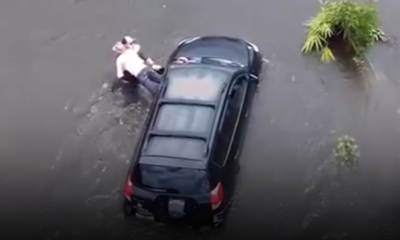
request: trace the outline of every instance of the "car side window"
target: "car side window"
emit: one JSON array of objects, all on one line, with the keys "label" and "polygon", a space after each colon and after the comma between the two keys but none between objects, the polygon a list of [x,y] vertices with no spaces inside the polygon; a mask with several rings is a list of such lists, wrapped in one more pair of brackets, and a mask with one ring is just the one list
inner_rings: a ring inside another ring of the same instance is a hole
[{"label": "car side window", "polygon": [[231,90],[234,92],[231,92],[231,98],[232,104],[234,108],[240,108],[242,104],[244,99],[243,98],[245,97],[247,88],[245,86],[246,82],[246,78],[243,76],[237,80],[237,81],[233,89]]},{"label": "car side window", "polygon": [[243,86],[243,79],[237,79],[235,83],[232,86],[229,91],[229,95],[227,99],[225,104],[224,117],[222,124],[222,126],[220,126],[217,138],[217,145],[215,157],[214,162],[219,166],[224,166],[226,162],[229,149],[233,135],[236,123],[240,110],[241,102],[244,95]]}]

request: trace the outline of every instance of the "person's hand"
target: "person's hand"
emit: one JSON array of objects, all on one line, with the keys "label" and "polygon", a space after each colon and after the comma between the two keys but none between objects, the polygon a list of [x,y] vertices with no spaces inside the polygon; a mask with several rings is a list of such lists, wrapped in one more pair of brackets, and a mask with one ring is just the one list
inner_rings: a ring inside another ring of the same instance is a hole
[{"label": "person's hand", "polygon": [[117,42],[113,45],[112,50],[118,53],[119,54],[123,53],[126,49],[126,48],[121,42]]},{"label": "person's hand", "polygon": [[146,61],[147,64],[153,66],[155,65],[153,60],[151,58],[147,58]]},{"label": "person's hand", "polygon": [[184,64],[189,62],[189,59],[185,57],[178,57],[176,61],[178,63]]},{"label": "person's hand", "polygon": [[155,64],[153,64],[152,67],[155,71],[157,71],[163,68],[162,66]]}]

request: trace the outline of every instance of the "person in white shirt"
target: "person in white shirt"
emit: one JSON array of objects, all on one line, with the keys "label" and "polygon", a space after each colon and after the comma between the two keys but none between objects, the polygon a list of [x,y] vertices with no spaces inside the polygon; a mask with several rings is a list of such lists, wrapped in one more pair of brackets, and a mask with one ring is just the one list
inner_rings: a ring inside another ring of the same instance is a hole
[{"label": "person in white shirt", "polygon": [[153,96],[158,93],[159,87],[161,81],[161,77],[158,73],[154,72],[162,67],[154,64],[153,60],[145,57],[141,51],[141,46],[137,43],[135,39],[129,36],[125,36],[122,40],[118,42],[113,46],[113,50],[119,54],[116,60],[116,74],[118,79],[131,80],[133,76],[141,84],[152,93]]}]

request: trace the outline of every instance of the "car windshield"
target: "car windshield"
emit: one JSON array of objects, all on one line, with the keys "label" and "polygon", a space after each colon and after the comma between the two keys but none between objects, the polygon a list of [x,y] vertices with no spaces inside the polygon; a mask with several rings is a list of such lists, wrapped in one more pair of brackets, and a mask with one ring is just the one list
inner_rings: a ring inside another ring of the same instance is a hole
[{"label": "car windshield", "polygon": [[135,170],[135,181],[138,185],[146,188],[180,194],[203,194],[208,193],[210,188],[208,178],[208,173],[204,170],[190,169],[174,167],[158,166],[154,165],[142,164],[138,164]]},{"label": "car windshield", "polygon": [[221,70],[214,69],[207,67],[197,66],[195,67],[182,67],[174,68],[169,71],[168,78],[168,85],[165,93],[163,98],[172,99],[184,99],[188,100],[211,101],[217,101],[222,90],[225,86],[229,79],[231,74],[230,72]]}]

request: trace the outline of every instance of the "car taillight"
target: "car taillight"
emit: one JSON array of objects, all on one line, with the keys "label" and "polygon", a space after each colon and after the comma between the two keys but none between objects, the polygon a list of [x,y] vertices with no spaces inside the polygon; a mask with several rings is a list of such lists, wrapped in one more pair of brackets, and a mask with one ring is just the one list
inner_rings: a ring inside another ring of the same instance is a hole
[{"label": "car taillight", "polygon": [[212,210],[214,210],[218,208],[221,204],[223,200],[223,188],[221,183],[218,183],[216,187],[211,191],[211,204]]},{"label": "car taillight", "polygon": [[124,194],[126,199],[130,201],[131,201],[132,190],[133,186],[131,179],[131,176],[129,175],[126,181],[124,189]]}]

